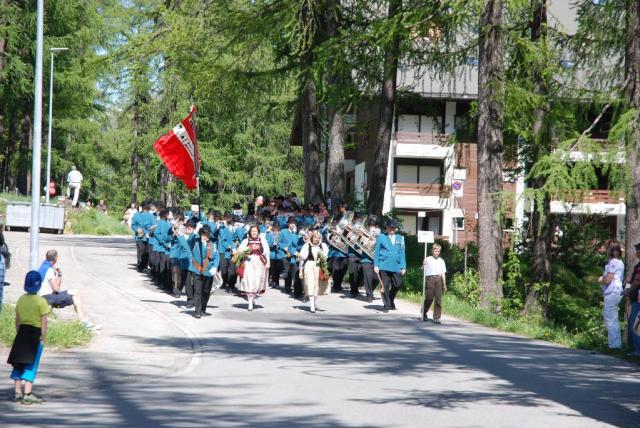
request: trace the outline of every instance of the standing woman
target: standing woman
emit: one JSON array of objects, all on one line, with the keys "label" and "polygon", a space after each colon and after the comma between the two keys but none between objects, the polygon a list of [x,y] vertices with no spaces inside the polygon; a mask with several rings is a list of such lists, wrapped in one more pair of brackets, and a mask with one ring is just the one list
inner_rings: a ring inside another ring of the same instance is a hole
[{"label": "standing woman", "polygon": [[327,245],[321,242],[321,235],[319,231],[315,230],[310,233],[309,241],[303,245],[300,253],[300,257],[304,264],[303,269],[304,292],[310,303],[310,311],[315,314],[316,310],[315,302],[317,297],[326,293],[328,286],[328,278],[321,278],[321,268],[319,264],[321,258],[327,259],[329,250]]},{"label": "standing woman", "polygon": [[[11,376],[15,384],[15,392],[14,401],[26,404],[35,404],[43,402],[31,392],[33,386],[42,354],[47,331],[47,316],[50,312],[50,308],[46,300],[37,294],[41,287],[42,279],[38,271],[31,271],[26,274],[24,289],[26,293],[20,297],[16,305],[16,311],[15,324],[17,333],[7,362],[14,367]],[[25,382],[24,396],[22,390],[22,382]]]},{"label": "standing woman", "polygon": [[605,267],[603,275],[598,278],[604,297],[604,307],[603,311],[604,319],[604,323],[608,333],[608,348],[617,349],[621,348],[621,338],[619,316],[619,304],[622,298],[623,290],[622,284],[624,273],[624,265],[621,259],[622,252],[620,243],[613,241],[608,245],[608,251],[609,261]]},{"label": "standing woman", "polygon": [[265,238],[261,236],[257,225],[254,225],[249,228],[247,238],[243,239],[238,249],[239,253],[248,252],[244,262],[244,273],[239,288],[240,292],[246,295],[248,300],[248,310],[253,311],[255,298],[265,292],[268,279],[268,273],[270,266],[270,252],[268,244]]}]

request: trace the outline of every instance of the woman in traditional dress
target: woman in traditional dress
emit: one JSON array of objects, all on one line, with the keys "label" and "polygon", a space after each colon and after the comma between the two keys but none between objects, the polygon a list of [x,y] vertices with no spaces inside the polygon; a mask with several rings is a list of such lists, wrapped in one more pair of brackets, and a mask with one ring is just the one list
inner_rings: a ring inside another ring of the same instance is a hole
[{"label": "woman in traditional dress", "polygon": [[303,269],[304,290],[305,296],[309,299],[310,305],[310,312],[316,313],[316,298],[320,295],[326,294],[328,283],[328,278],[323,276],[321,280],[321,270],[320,263],[322,259],[326,261],[328,254],[328,246],[321,242],[321,236],[319,231],[315,230],[310,233],[308,242],[303,245],[300,254],[300,259],[304,262]]},{"label": "woman in traditional dress", "polygon": [[249,312],[253,310],[255,298],[265,292],[268,280],[268,273],[270,265],[270,252],[268,244],[265,238],[261,236],[258,226],[254,225],[249,228],[247,237],[241,243],[237,251],[241,253],[247,252],[244,262],[244,270],[239,289],[241,293],[247,296]]}]

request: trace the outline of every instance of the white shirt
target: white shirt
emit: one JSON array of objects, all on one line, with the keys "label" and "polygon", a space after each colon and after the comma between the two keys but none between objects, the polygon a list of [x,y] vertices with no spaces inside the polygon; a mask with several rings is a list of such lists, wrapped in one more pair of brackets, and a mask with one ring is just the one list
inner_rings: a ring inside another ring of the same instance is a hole
[{"label": "white shirt", "polygon": [[43,281],[40,289],[38,294],[41,296],[47,295],[49,294],[53,294],[53,289],[52,289],[50,281],[54,279],[56,277],[56,273],[52,267],[50,267],[46,272],[44,281]]},{"label": "white shirt", "polygon": [[432,256],[428,256],[426,262],[426,263],[423,267],[424,271],[424,275],[427,276],[440,275],[447,272],[445,262],[441,257],[435,258]]},{"label": "white shirt", "polygon": [[394,234],[390,234],[389,236],[390,242],[391,240],[392,245],[395,245],[396,241],[396,235]]},{"label": "white shirt", "polygon": [[67,179],[68,183],[73,184],[81,184],[81,183],[83,179],[82,174],[77,170],[73,170],[68,173]]}]

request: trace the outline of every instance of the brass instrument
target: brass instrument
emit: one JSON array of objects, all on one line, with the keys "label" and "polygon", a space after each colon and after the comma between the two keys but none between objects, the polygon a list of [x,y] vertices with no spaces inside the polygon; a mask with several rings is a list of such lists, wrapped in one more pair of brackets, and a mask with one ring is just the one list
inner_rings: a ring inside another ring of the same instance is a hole
[{"label": "brass instrument", "polygon": [[343,253],[347,254],[350,246],[357,254],[363,255],[363,253],[372,258],[374,252],[376,237],[367,231],[365,226],[367,217],[353,221],[354,213],[349,211],[343,217],[336,226],[330,226],[328,239],[329,243]]}]

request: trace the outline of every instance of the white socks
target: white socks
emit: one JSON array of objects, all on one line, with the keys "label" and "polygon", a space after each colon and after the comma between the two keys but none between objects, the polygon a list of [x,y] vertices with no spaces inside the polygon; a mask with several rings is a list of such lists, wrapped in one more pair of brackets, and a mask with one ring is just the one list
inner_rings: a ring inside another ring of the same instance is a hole
[{"label": "white socks", "polygon": [[316,309],[315,304],[315,296],[309,296],[310,304],[310,308],[311,312],[315,312]]},{"label": "white socks", "polygon": [[253,309],[254,305],[254,297],[253,295],[249,295],[248,298],[248,309],[251,310]]}]

